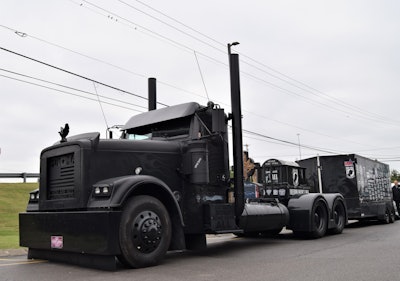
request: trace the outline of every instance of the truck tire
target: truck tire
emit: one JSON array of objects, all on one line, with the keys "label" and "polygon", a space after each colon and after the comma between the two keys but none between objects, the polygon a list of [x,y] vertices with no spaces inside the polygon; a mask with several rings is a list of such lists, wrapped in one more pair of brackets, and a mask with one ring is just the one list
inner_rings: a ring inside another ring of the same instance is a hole
[{"label": "truck tire", "polygon": [[170,217],[166,208],[159,200],[150,196],[142,195],[131,198],[124,207],[119,228],[119,235],[121,254],[117,257],[123,264],[129,267],[138,268],[157,265],[164,257],[169,247],[172,234]]},{"label": "truck tire", "polygon": [[346,220],[346,213],[345,208],[342,202],[337,202],[334,206],[332,212],[333,210],[333,218],[336,226],[328,231],[332,234],[341,234],[345,226]]},{"label": "truck tire", "polygon": [[328,215],[326,205],[323,200],[317,200],[314,204],[312,209],[311,216],[311,231],[307,233],[307,236],[314,239],[323,237],[326,233],[328,224]]}]

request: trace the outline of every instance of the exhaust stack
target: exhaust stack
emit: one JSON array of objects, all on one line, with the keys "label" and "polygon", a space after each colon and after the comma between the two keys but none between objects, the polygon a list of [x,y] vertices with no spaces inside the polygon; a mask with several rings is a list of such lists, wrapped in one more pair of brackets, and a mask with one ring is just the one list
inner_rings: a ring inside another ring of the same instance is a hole
[{"label": "exhaust stack", "polygon": [[148,110],[151,111],[156,109],[157,98],[156,97],[156,78],[149,78],[148,81]]},{"label": "exhaust stack", "polygon": [[235,215],[237,219],[242,215],[244,208],[244,191],[243,168],[243,152],[242,129],[242,124],[241,120],[242,116],[241,109],[240,86],[239,61],[239,57],[238,54],[233,54],[229,53],[230,74],[231,90],[232,121],[233,137],[233,151],[234,173],[234,182],[235,204]]}]

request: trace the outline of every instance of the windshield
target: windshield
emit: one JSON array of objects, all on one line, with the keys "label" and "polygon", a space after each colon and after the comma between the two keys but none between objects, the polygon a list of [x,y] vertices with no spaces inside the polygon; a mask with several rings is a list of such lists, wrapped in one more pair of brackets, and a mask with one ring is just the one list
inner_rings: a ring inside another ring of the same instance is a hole
[{"label": "windshield", "polygon": [[143,135],[138,134],[134,134],[126,133],[124,138],[126,139],[133,140],[143,140],[150,139],[151,137],[151,133]]},{"label": "windshield", "polygon": [[190,116],[182,118],[153,124],[141,127],[129,129],[125,131],[124,138],[131,140],[161,139],[178,138],[184,138],[189,136],[190,128],[190,120],[191,122]]}]

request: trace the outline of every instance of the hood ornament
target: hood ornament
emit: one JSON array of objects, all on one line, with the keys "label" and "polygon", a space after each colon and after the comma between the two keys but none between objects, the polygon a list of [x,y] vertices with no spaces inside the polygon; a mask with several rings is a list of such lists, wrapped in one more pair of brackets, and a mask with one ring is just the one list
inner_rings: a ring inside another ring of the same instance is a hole
[{"label": "hood ornament", "polygon": [[61,127],[60,130],[60,132],[58,132],[61,137],[61,141],[59,142],[63,143],[61,142],[65,142],[67,141],[66,136],[68,135],[69,131],[69,126],[67,122],[64,127],[65,128]]}]

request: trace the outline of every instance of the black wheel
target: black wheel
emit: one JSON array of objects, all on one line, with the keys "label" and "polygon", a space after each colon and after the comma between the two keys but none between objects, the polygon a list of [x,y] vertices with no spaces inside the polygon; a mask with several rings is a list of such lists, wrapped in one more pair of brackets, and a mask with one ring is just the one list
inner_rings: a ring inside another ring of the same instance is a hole
[{"label": "black wheel", "polygon": [[396,219],[395,211],[393,208],[390,212],[389,222],[392,223],[394,223]]},{"label": "black wheel", "polygon": [[383,222],[381,223],[388,224],[390,223],[390,217],[391,215],[389,209],[386,209],[383,219],[381,221]]},{"label": "black wheel", "polygon": [[341,201],[336,203],[333,209],[333,218],[335,223],[335,227],[331,229],[330,228],[330,233],[335,234],[341,234],[345,226],[346,220],[345,208]]},{"label": "black wheel", "polygon": [[169,247],[171,239],[171,221],[165,206],[156,198],[149,196],[142,195],[130,199],[124,207],[121,219],[119,231],[119,235],[121,254],[118,258],[124,265],[135,268],[139,268],[156,265],[163,259]]},{"label": "black wheel", "polygon": [[319,200],[314,203],[314,205],[311,214],[312,231],[308,233],[308,237],[311,238],[318,238],[323,237],[326,233],[328,222],[328,216],[326,207],[323,201]]}]

